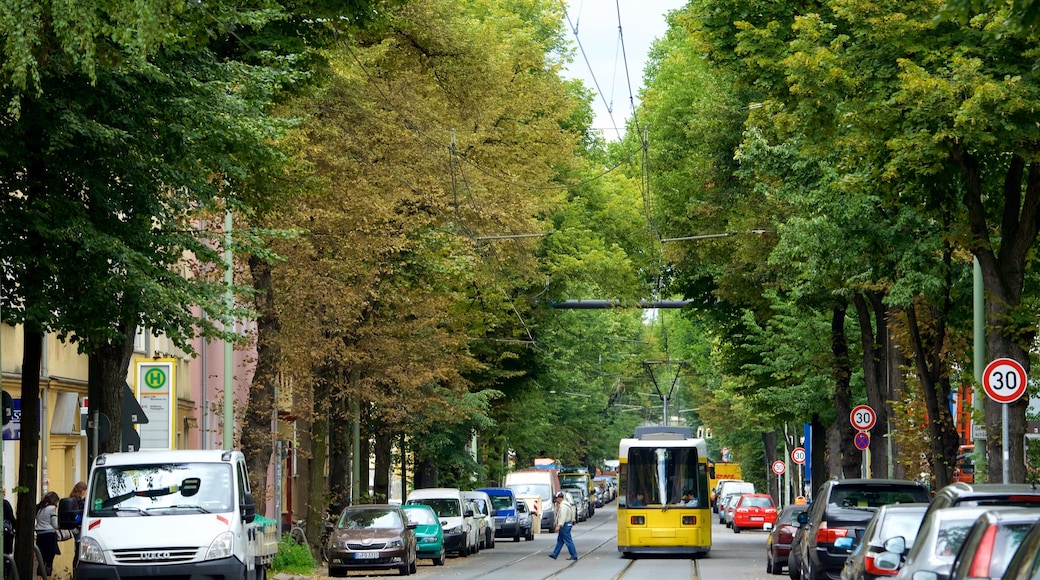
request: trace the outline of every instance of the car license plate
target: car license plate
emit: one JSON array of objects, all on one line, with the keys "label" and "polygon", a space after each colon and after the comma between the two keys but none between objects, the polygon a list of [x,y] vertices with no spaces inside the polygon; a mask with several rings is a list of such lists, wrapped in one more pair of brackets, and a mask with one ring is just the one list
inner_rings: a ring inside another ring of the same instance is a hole
[{"label": "car license plate", "polygon": [[355,559],[379,559],[379,552],[369,551],[363,552],[357,552],[353,555]]},{"label": "car license plate", "polygon": [[760,516],[751,516],[750,519],[752,521],[762,521],[764,517]]}]

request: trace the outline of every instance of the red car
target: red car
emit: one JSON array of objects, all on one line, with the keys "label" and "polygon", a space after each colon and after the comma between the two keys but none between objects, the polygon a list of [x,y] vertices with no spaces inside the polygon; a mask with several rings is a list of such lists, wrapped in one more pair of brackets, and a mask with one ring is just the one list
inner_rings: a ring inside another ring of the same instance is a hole
[{"label": "red car", "polygon": [[777,511],[772,498],[769,494],[742,494],[735,504],[732,519],[732,528],[735,533],[740,533],[741,529],[771,529],[777,518]]}]

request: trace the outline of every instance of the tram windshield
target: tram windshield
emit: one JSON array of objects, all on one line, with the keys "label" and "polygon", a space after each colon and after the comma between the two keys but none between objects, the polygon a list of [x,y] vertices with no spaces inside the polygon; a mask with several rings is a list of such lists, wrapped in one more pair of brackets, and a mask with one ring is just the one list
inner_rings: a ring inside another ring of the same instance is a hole
[{"label": "tram windshield", "polygon": [[629,448],[629,453],[626,472],[628,481],[627,489],[628,507],[671,505],[691,507],[700,507],[708,505],[707,500],[706,466],[699,466],[697,450],[689,447],[677,448],[672,447],[652,448]]}]

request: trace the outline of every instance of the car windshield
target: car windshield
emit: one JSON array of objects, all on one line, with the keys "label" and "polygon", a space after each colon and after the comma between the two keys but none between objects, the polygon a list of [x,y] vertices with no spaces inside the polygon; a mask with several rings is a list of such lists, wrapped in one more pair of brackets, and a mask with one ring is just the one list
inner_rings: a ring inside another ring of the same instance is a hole
[{"label": "car windshield", "polygon": [[963,543],[975,519],[967,519],[965,520],[944,520],[938,530],[934,553],[937,556],[947,557],[952,559],[956,555]]},{"label": "car windshield", "polygon": [[416,499],[408,500],[407,504],[413,504],[426,505],[430,507],[437,513],[438,517],[461,517],[462,513],[460,504],[458,500],[430,498],[425,498],[421,499]]},{"label": "car windshield", "polygon": [[406,509],[405,512],[410,521],[419,525],[440,524],[435,513],[425,509]]},{"label": "car windshield", "polygon": [[740,507],[753,507],[764,508],[773,507],[771,499],[763,497],[745,497],[740,503]]},{"label": "car windshield", "polygon": [[343,511],[337,524],[337,528],[354,530],[363,529],[394,529],[402,527],[402,522],[396,510],[384,509],[370,509],[366,508],[360,509],[351,508]]},{"label": "car windshield", "polygon": [[829,504],[845,508],[876,508],[889,504],[922,502],[927,503],[930,498],[925,490],[900,489],[896,487],[874,486],[839,486],[834,489],[829,499]]},{"label": "car windshield", "polygon": [[499,495],[491,496],[491,501],[493,506],[495,510],[512,509],[513,505],[511,498],[508,496]]},{"label": "car windshield", "polygon": [[87,503],[92,517],[153,515],[157,513],[178,515],[230,512],[234,505],[233,499],[232,466],[227,463],[165,463],[152,464],[109,466],[96,469],[93,473]]}]

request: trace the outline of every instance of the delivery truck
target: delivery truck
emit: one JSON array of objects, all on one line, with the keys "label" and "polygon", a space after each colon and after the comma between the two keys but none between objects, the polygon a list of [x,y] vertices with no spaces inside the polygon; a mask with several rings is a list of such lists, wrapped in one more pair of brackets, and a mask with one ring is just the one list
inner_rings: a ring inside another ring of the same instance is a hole
[{"label": "delivery truck", "polygon": [[86,498],[82,510],[75,509],[76,499],[61,500],[58,508],[59,526],[65,529],[80,529],[79,561],[74,571],[74,580],[110,580],[148,578],[207,578],[221,580],[264,580],[277,551],[278,533],[275,521],[256,516],[243,453],[231,450],[160,450],[102,454],[96,458],[89,474]]}]

